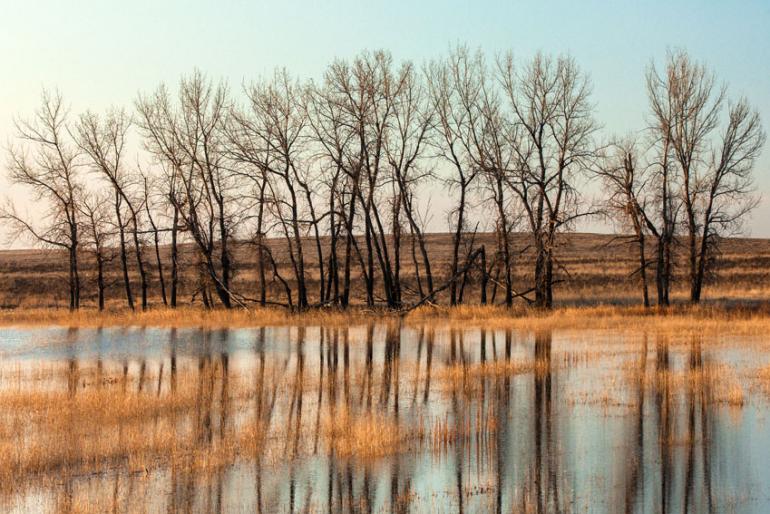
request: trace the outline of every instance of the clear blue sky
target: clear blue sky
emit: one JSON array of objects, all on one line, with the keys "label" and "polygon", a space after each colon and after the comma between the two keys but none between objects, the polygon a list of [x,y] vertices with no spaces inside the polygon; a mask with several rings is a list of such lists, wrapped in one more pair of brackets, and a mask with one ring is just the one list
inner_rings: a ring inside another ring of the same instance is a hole
[{"label": "clear blue sky", "polygon": [[[130,106],[138,91],[153,89],[161,80],[172,84],[196,66],[214,76],[231,80],[233,87],[283,66],[299,76],[316,78],[334,57],[351,57],[363,49],[386,48],[397,58],[421,62],[444,52],[452,45],[460,42],[493,53],[510,49],[523,58],[539,50],[554,53],[570,53],[593,78],[597,116],[607,135],[642,128],[646,104],[642,76],[651,59],[661,62],[668,47],[681,47],[711,66],[730,86],[731,96],[746,95],[760,111],[766,129],[770,122],[770,0],[739,1],[713,0],[623,2],[577,1],[395,1],[383,2],[343,1],[251,1],[156,1],[0,0],[0,144],[12,137],[12,116],[28,114],[36,107],[41,87],[58,87],[76,111],[87,108],[101,109],[113,104]],[[748,228],[754,236],[770,236],[770,149],[765,150],[757,168],[758,184],[765,197]]]}]

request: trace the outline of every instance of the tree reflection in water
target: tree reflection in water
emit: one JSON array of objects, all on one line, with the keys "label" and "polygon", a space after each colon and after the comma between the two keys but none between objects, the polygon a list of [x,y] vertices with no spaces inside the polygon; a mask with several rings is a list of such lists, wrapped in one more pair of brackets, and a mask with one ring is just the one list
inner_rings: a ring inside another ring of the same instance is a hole
[{"label": "tree reflection in water", "polygon": [[[156,413],[138,422],[149,437],[171,426],[181,442],[191,433],[196,451],[191,454],[158,453],[157,459],[138,471],[128,459],[91,472],[59,469],[60,480],[22,484],[6,495],[4,505],[22,511],[31,503],[51,511],[73,512],[93,497],[108,511],[224,512],[249,510],[259,512],[398,512],[434,510],[468,512],[719,512],[742,496],[741,483],[758,479],[739,461],[721,462],[733,454],[718,450],[721,444],[737,445],[735,419],[717,399],[720,357],[700,336],[684,342],[657,334],[617,335],[618,342],[586,345],[584,357],[576,357],[583,347],[562,333],[404,326],[394,323],[353,327],[194,331],[173,329],[146,333],[141,337],[163,337],[161,354],[141,356],[113,351],[66,355],[63,377],[59,372],[28,380],[25,387],[62,388],[70,399],[104,387],[117,397],[173,398],[194,387],[192,408]],[[73,328],[65,337],[72,349],[84,334]],[[107,329],[86,336],[99,340],[116,336]],[[64,408],[61,423],[79,424]],[[74,429],[66,445],[78,445]],[[724,469],[739,475],[726,479]]]}]

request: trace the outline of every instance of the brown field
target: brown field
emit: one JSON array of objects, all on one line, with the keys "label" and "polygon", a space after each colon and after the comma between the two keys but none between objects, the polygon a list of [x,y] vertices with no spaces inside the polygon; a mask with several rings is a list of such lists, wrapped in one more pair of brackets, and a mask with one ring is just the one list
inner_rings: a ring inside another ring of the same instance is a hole
[{"label": "brown field", "polygon": [[[579,233],[562,235],[557,252],[558,265],[554,295],[557,306],[613,305],[634,305],[640,303],[641,295],[638,276],[632,274],[636,267],[635,248],[617,236]],[[65,307],[67,302],[66,254],[52,250],[9,250],[0,252],[0,306],[7,309]],[[760,303],[770,296],[770,239],[725,239],[713,273],[705,289],[704,296],[705,302],[732,303]],[[256,253],[252,245],[240,244],[235,249],[236,272],[233,290],[246,297],[256,297],[258,288]],[[447,281],[451,250],[451,236],[447,234],[430,234],[428,241],[436,286]],[[201,300],[192,298],[193,249],[187,245],[182,251],[179,305],[191,305]],[[514,286],[517,291],[526,291],[532,284],[532,253],[524,250],[516,257],[514,265]],[[108,267],[107,305],[113,309],[125,306],[118,262],[116,258]],[[86,307],[95,305],[95,272],[88,256],[84,254],[81,267],[83,303]],[[404,243],[402,275],[405,284],[404,300],[407,304],[418,299],[414,285],[412,259],[408,243]],[[150,290],[150,304],[156,307],[161,303],[152,247],[147,247],[145,256],[151,277]],[[291,282],[291,274],[284,240],[275,238],[269,242],[284,277]],[[314,248],[309,240],[306,249],[311,300],[318,288],[318,274]],[[686,300],[688,292],[683,258],[680,254],[673,294],[673,300]],[[269,298],[280,302],[285,301],[281,284],[273,280],[269,285]],[[494,236],[490,234],[477,234],[475,246],[484,244],[489,252],[495,247]],[[478,303],[478,287],[472,281],[465,290],[466,303]],[[354,302],[363,302],[363,282],[354,274]],[[517,234],[514,238],[514,248],[527,248],[527,235]],[[135,296],[139,293],[138,278],[134,276]],[[164,256],[168,282],[168,254]],[[446,303],[446,296],[438,296],[438,303]],[[651,283],[650,295],[654,299],[654,287]],[[503,295],[498,294],[497,303]]]}]

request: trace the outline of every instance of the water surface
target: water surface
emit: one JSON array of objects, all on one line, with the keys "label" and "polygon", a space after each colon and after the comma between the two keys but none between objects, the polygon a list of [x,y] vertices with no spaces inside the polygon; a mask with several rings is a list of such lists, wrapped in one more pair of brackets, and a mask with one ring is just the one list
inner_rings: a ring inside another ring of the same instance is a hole
[{"label": "water surface", "polygon": [[[391,324],[350,327],[272,327],[231,330],[160,329],[0,329],[1,390],[65,390],[76,396],[99,383],[96,374],[124,376],[119,394],[175,395],[178,379],[199,381],[200,401],[193,416],[178,423],[198,426],[201,446],[223,444],[244,425],[259,417],[271,444],[218,469],[199,472],[165,465],[138,473],[128,465],[90,474],[69,473],[56,480],[43,480],[5,495],[4,505],[19,512],[67,510],[90,498],[105,498],[117,512],[770,512],[770,432],[766,389],[756,375],[769,361],[762,341],[748,338],[673,337],[653,334],[579,331],[532,333],[471,328],[461,330]],[[373,420],[413,436],[374,455],[347,454],[330,440],[328,425],[343,415]]]}]

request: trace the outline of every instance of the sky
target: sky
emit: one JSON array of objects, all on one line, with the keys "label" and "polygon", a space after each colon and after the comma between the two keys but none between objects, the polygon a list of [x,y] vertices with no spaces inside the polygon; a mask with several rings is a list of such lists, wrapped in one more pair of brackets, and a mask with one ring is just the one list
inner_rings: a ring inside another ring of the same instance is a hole
[{"label": "sky", "polygon": [[[766,131],[770,125],[770,0],[739,1],[711,0],[589,1],[461,1],[457,0],[369,1],[168,1],[0,0],[0,146],[13,142],[13,116],[29,117],[38,105],[42,88],[59,89],[75,114],[86,109],[100,111],[112,106],[131,107],[139,91],[152,91],[162,82],[175,86],[181,76],[198,67],[212,77],[229,80],[233,88],[283,67],[299,77],[319,79],[328,63],[337,58],[351,58],[363,50],[388,49],[397,60],[409,59],[419,64],[440,56],[459,43],[483,50],[489,55],[511,50],[518,58],[528,58],[538,51],[572,55],[593,81],[597,121],[603,126],[601,138],[643,129],[647,105],[644,87],[644,71],[652,61],[662,63],[668,49],[685,48],[695,59],[707,63],[728,86],[731,97],[745,96],[760,113]],[[746,235],[770,238],[770,148],[766,148],[756,166],[757,188],[763,199],[746,226]],[[0,197],[17,194],[0,177]]]}]

